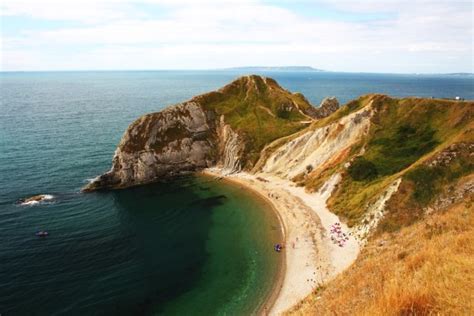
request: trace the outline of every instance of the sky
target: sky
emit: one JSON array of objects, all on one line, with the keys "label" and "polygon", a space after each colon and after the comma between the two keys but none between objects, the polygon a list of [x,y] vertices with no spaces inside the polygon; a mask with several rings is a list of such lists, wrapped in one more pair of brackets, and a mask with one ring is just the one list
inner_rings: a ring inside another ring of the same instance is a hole
[{"label": "sky", "polygon": [[249,66],[308,66],[333,71],[401,73],[440,73],[473,72],[473,0],[292,0],[270,1],[258,0],[7,0],[0,0],[1,34],[0,49],[1,71],[94,70],[210,69]]}]

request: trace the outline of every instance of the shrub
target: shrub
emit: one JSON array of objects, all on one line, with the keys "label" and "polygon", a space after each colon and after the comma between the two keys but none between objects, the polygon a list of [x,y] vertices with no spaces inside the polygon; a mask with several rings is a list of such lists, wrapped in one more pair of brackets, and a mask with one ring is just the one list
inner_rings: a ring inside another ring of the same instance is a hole
[{"label": "shrub", "polygon": [[374,162],[380,175],[390,175],[402,170],[412,164],[422,156],[433,149],[438,143],[434,138],[435,130],[428,126],[420,126],[416,127],[406,124],[402,124],[401,126],[395,127],[387,131],[379,131],[380,135],[376,135],[369,143],[368,157]]},{"label": "shrub", "polygon": [[358,181],[369,180],[374,178],[377,177],[377,170],[374,164],[368,160],[363,157],[357,157],[348,169],[349,175],[351,176],[353,180]]},{"label": "shrub", "polygon": [[281,118],[282,119],[289,119],[291,112],[286,109],[287,108],[282,107],[277,110],[277,117]]},{"label": "shrub", "polygon": [[438,191],[437,183],[443,176],[443,170],[437,166],[432,168],[427,166],[421,165],[408,173],[406,177],[415,184],[414,189],[412,196],[417,202],[423,205],[427,205],[433,198]]}]

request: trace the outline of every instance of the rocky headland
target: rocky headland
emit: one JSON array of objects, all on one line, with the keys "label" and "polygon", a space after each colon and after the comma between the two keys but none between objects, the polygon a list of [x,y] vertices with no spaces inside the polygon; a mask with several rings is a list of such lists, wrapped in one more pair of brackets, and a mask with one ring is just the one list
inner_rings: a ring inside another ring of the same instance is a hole
[{"label": "rocky headland", "polygon": [[190,100],[177,105],[171,106],[160,112],[144,115],[131,124],[124,134],[115,152],[111,170],[95,179],[83,189],[87,191],[130,187],[180,175],[210,167],[218,166],[230,173],[251,168],[259,156],[260,150],[271,141],[303,129],[315,119],[327,116],[338,109],[339,104],[335,98],[325,99],[320,108],[315,108],[300,94],[294,94],[282,88],[273,79],[256,76],[248,76],[240,78],[216,91],[194,97]]},{"label": "rocky headland", "polygon": [[[157,113],[144,115],[131,124],[123,136],[113,158],[111,170],[95,179],[85,187],[84,191],[124,188],[205,170],[219,177],[226,177],[258,192],[273,204],[285,228],[286,254],[286,273],[270,312],[277,315],[292,307],[295,314],[341,314],[355,310],[360,314],[369,309],[375,313],[391,310],[387,314],[404,314],[414,304],[422,304],[421,311],[462,313],[459,308],[448,309],[443,305],[449,295],[464,295],[455,288],[444,294],[436,290],[446,285],[430,279],[433,289],[426,296],[430,300],[419,302],[415,294],[393,308],[376,293],[381,281],[388,288],[399,281],[397,275],[413,275],[413,270],[390,274],[390,278],[381,280],[378,276],[360,277],[361,270],[366,274],[383,262],[392,261],[391,254],[401,251],[394,239],[414,235],[432,252],[445,250],[420,231],[420,225],[449,211],[465,214],[471,220],[474,185],[473,175],[474,167],[474,102],[416,98],[398,99],[376,94],[362,96],[341,106],[335,98],[326,98],[319,107],[312,106],[302,94],[288,92],[273,79],[257,76],[244,76],[216,91],[201,95]],[[459,277],[455,270],[446,268],[439,280]],[[401,282],[391,295],[410,294]],[[403,261],[407,254],[399,254],[400,266],[412,268],[412,263]],[[432,263],[426,269],[434,271],[434,261],[426,256],[425,261]],[[351,291],[337,290],[341,286],[350,286]],[[423,282],[427,282],[431,272],[424,274]],[[445,226],[435,231],[442,235]],[[367,260],[377,255],[378,262]],[[341,281],[340,273],[347,277]],[[359,302],[373,304],[368,307]]]}]

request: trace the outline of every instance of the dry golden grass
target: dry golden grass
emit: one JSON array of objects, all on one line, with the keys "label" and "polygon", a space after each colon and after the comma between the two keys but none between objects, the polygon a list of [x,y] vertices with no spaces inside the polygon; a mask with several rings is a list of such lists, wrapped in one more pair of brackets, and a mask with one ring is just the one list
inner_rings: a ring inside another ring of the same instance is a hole
[{"label": "dry golden grass", "polygon": [[289,314],[302,315],[474,315],[474,211],[467,198],[465,203],[459,204],[444,212],[435,214],[411,226],[403,228],[395,233],[385,233],[370,241],[353,266],[322,289],[314,293],[292,310]]}]

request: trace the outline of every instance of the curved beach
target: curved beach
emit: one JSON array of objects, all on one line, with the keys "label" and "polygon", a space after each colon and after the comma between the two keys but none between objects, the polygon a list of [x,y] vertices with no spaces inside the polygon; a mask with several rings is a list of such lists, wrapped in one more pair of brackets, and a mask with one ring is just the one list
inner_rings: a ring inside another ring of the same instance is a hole
[{"label": "curved beach", "polygon": [[[285,225],[286,221],[283,220],[281,216],[281,212],[277,209],[276,204],[266,195],[262,191],[241,179],[233,177],[222,177],[218,170],[212,169],[214,170],[206,170],[203,174],[210,176],[216,177],[233,185],[239,186],[241,188],[249,191],[255,194],[259,198],[263,200],[269,206],[268,208],[278,220],[280,229],[281,241],[287,241],[286,232],[287,230]],[[273,282],[271,291],[265,297],[262,304],[256,310],[258,315],[268,315],[271,313],[272,309],[280,295],[286,273],[286,252],[282,251],[279,256],[278,271]]]},{"label": "curved beach", "polygon": [[[350,236],[348,241],[341,247],[337,244],[332,242],[328,230],[330,225],[340,222],[337,216],[330,212],[326,207],[326,201],[329,196],[335,181],[329,182],[324,192],[312,193],[306,193],[303,188],[296,187],[294,183],[266,174],[258,174],[254,175],[243,172],[225,176],[226,180],[237,183],[243,187],[256,192],[266,199],[273,207],[280,221],[283,232],[285,248],[283,252],[285,259],[272,292],[268,297],[262,314],[279,315],[297,304],[319,287],[337,275],[355,261],[360,248],[354,237]],[[209,169],[204,172],[221,178],[224,174],[218,169]],[[342,231],[349,232],[347,226],[341,223]]]}]

